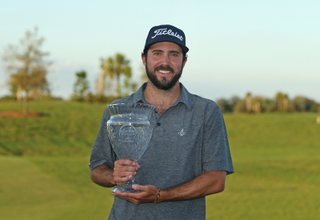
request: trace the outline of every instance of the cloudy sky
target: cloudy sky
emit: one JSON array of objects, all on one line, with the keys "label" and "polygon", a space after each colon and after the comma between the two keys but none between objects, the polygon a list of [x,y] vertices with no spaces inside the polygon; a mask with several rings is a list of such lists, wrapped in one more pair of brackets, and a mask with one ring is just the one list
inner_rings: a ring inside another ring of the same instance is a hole
[{"label": "cloudy sky", "polygon": [[[8,44],[17,44],[27,30],[32,30],[36,25],[39,29],[39,35],[46,38],[42,50],[50,53],[49,59],[54,62],[49,74],[53,95],[69,98],[75,81],[75,72],[83,70],[87,71],[92,91],[99,73],[100,57],[106,58],[121,52],[129,59],[135,78],[139,79],[141,75],[141,54],[148,31],[153,26],[161,24],[171,24],[184,30],[189,48],[188,59],[181,81],[190,92],[215,100],[222,98],[229,98],[234,95],[244,97],[247,92],[257,95],[272,98],[278,92],[287,93],[291,99],[300,94],[320,103],[320,0],[278,0],[259,1],[255,0],[199,0],[195,1],[177,0],[154,1],[150,0],[121,0],[117,1],[101,0],[63,0],[48,1],[42,0],[11,0],[1,2],[0,13],[0,54]],[[0,74],[0,97],[9,93],[5,83],[8,78],[1,63]]]}]

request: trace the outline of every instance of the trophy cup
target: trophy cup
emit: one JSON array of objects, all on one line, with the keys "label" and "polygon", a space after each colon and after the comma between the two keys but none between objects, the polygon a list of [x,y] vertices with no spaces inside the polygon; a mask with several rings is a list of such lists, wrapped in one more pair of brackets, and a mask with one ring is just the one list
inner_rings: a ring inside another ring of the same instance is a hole
[{"label": "trophy cup", "polygon": [[[115,153],[119,159],[126,159],[134,161],[138,161],[147,149],[150,140],[152,135],[153,128],[150,123],[149,119],[153,110],[156,108],[151,105],[140,103],[119,103],[117,104],[110,104],[106,106],[111,116],[107,123],[107,130],[109,139],[113,149]],[[117,191],[124,192],[138,192],[132,189],[132,186],[135,182],[135,178],[133,177],[128,181],[120,184],[111,190],[113,192]]]}]

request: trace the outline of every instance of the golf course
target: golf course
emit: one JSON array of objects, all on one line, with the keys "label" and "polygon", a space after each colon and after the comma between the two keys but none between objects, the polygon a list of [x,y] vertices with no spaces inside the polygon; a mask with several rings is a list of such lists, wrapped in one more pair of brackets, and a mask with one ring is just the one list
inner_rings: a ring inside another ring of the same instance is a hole
[{"label": "golf course", "polygon": [[[92,183],[88,166],[92,146],[94,142],[98,131],[101,118],[106,104],[63,101],[44,101],[40,102],[30,102],[28,111],[41,113],[40,116],[26,117],[16,117],[0,116],[0,220],[73,220],[106,219],[112,206],[113,200],[110,188],[104,188]],[[225,190],[221,193],[206,197],[207,207],[207,219],[234,220],[320,220],[320,124],[316,124],[317,113],[264,113],[262,114],[224,114],[235,172],[227,177]],[[21,111],[23,104],[11,101],[0,101],[0,112]]]}]

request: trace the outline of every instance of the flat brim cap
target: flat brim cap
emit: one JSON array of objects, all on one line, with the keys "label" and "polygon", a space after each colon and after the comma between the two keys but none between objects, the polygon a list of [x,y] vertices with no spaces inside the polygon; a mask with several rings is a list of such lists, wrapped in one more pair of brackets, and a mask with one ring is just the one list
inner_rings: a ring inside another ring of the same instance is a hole
[{"label": "flat brim cap", "polygon": [[150,46],[153,44],[160,42],[171,42],[175,43],[181,47],[184,53],[187,53],[189,50],[187,46],[186,45],[186,38],[184,32],[180,29],[171,25],[158,25],[160,26],[155,26],[151,28],[146,39],[145,46],[143,52],[146,53]]}]

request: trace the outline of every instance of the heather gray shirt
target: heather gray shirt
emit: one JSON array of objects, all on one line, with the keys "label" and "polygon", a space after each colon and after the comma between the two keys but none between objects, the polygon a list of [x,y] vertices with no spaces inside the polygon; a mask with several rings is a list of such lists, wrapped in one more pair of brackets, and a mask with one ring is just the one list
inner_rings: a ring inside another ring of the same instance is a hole
[{"label": "heather gray shirt", "polygon": [[[152,138],[146,151],[139,161],[141,167],[137,172],[135,177],[137,184],[146,185],[150,184],[162,189],[180,185],[194,178],[204,172],[213,171],[225,171],[229,174],[234,173],[225,124],[222,114],[218,105],[214,102],[189,93],[181,83],[181,92],[177,101],[160,116],[156,110],[151,117],[151,122],[154,128]],[[147,203],[138,205],[119,198],[115,197],[113,206],[108,219],[137,219],[142,220],[157,219],[184,219],[205,219],[206,214],[205,197],[189,200],[158,203]],[[110,117],[108,110],[106,109],[103,114],[98,134],[92,150],[89,167],[91,170],[100,165],[105,164],[113,168],[116,158],[109,141],[107,134],[106,124]],[[137,92],[120,100],[117,100],[113,103],[127,102],[134,103],[141,102],[146,103],[143,93],[146,83]]]}]

